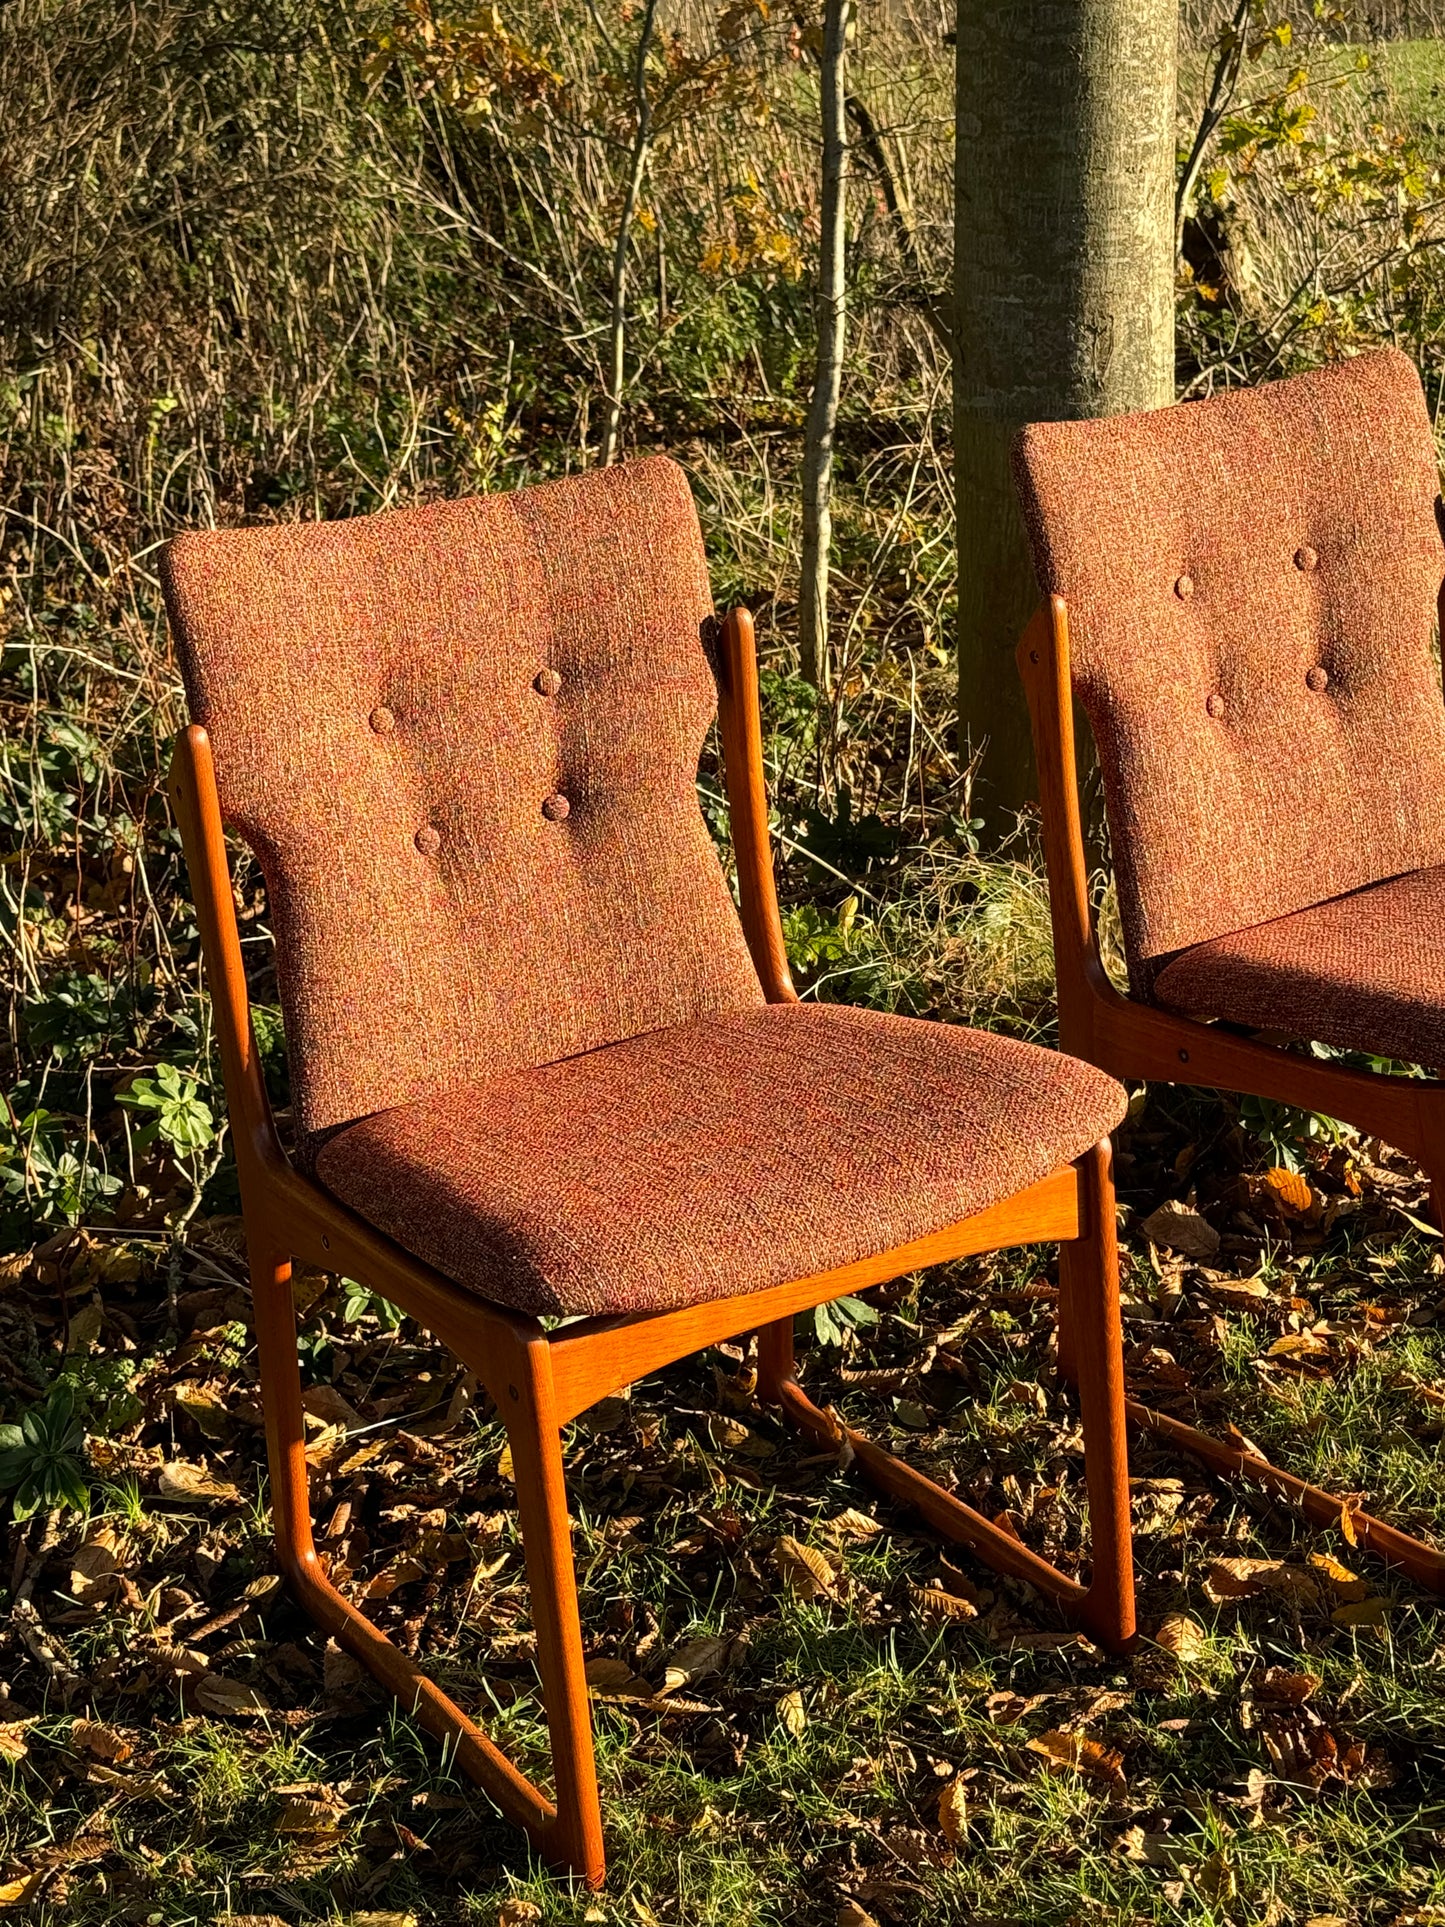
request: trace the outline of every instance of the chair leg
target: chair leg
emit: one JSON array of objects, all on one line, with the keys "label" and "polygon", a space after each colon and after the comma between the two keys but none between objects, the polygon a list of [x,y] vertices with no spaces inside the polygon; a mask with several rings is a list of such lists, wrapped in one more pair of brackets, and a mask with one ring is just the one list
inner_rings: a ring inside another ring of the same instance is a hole
[{"label": "chair leg", "polygon": [[794,1376],[792,1320],[780,1321],[759,1332],[759,1397],[779,1405],[788,1421],[823,1444],[847,1444],[853,1461],[872,1484],[915,1510],[942,1535],[969,1546],[990,1567],[1026,1581],[1058,1600],[1106,1648],[1123,1651],[1135,1639],[1135,1625],[1114,1207],[1107,1142],[1079,1161],[1085,1236],[1067,1246],[1062,1296],[1081,1314],[1070,1321],[1070,1340],[1079,1357],[1094,1574],[1087,1590],[993,1522],[810,1400]]},{"label": "chair leg", "polygon": [[429,1732],[449,1745],[461,1769],[484,1789],[505,1817],[523,1827],[547,1862],[598,1886],[604,1874],[589,1728],[578,1737],[577,1686],[584,1720],[586,1704],[558,1433],[550,1425],[550,1376],[537,1397],[533,1371],[518,1369],[519,1412],[508,1415],[537,1629],[539,1663],[554,1743],[558,1748],[557,1777],[560,1812],[434,1683],[331,1584],[313,1543],[289,1254],[249,1225],[250,1262],[275,1528],[280,1563],[296,1597],[317,1625],[349,1650]]},{"label": "chair leg", "polygon": [[1109,1141],[1104,1140],[1079,1159],[1082,1235],[1060,1247],[1059,1349],[1060,1369],[1065,1376],[1076,1375],[1082,1419],[1092,1552],[1092,1576],[1082,1616],[1106,1645],[1127,1645],[1136,1632],[1115,1202]]},{"label": "chair leg", "polygon": [[538,1664],[551,1742],[557,1811],[555,1831],[557,1855],[594,1887],[602,1883],[605,1865],[588,1687],[585,1678],[574,1561],[559,1431],[553,1414],[551,1360],[545,1340],[525,1349],[508,1392],[512,1407],[506,1413],[536,1635]]}]

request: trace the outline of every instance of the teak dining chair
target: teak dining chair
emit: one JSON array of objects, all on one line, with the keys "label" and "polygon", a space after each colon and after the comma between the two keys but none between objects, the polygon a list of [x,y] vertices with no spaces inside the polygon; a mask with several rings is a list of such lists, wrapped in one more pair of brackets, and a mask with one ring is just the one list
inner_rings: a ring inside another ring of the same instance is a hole
[{"label": "teak dining chair", "polygon": [[[600,1883],[604,1857],[562,1459],[562,1428],[601,1397],[707,1345],[757,1331],[760,1392],[808,1435],[850,1449],[864,1475],[994,1567],[1041,1589],[1112,1649],[1135,1634],[1109,1131],[1123,1113],[1123,1092],[1097,1069],[1018,1041],[860,1010],[800,1004],[791,985],[773,885],[751,620],[739,610],[716,632],[696,514],[681,470],[657,457],[535,489],[332,523],[180,536],[162,566],[194,722],[178,740],[171,774],[215,1012],[244,1210],[279,1556],[299,1602],[417,1716],[553,1864]],[[510,1440],[556,1786],[550,1800],[336,1588],[312,1542],[290,1269],[294,1259],[365,1281],[449,1345],[495,1401]],[[819,1303],[966,1253],[1063,1240],[1060,1354],[1082,1404],[1093,1565],[1088,1587],[812,1403],[793,1373],[793,1315]],[[284,1155],[258,1066],[222,831],[228,820],[257,853],[266,879],[293,1080],[299,1149]],[[697,757],[719,702],[742,926],[696,800]]]},{"label": "teak dining chair", "polygon": [[[1445,1084],[1344,1066],[1288,1045],[1296,1039],[1440,1069],[1445,1063],[1445,707],[1432,642],[1443,575],[1432,425],[1413,365],[1390,349],[1249,391],[1133,416],[1028,426],[1016,445],[1016,474],[1045,602],[1026,630],[1017,653],[1033,720],[1052,907],[1062,1047],[1122,1077],[1226,1088],[1339,1117],[1416,1158],[1445,1203]],[[1091,911],[1075,757],[1073,698],[1078,698],[1098,746],[1131,991],[1116,991],[1101,963]],[[1244,1475],[1290,1498],[1317,1522],[1339,1521],[1345,1501],[1131,1400],[1130,1417],[1228,1475]],[[1445,1554],[1359,1511],[1356,1536],[1426,1586],[1445,1591]]]}]

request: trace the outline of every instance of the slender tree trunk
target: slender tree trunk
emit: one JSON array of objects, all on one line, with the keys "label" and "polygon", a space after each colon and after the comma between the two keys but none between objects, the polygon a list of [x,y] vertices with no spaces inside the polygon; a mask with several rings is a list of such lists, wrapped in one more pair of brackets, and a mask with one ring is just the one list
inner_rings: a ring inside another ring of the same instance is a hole
[{"label": "slender tree trunk", "polygon": [[1089,417],[1168,403],[1173,397],[1175,101],[1178,0],[959,0],[957,37],[955,466],[958,522],[960,720],[966,749],[982,751],[980,804],[994,836],[1036,792],[1027,711],[1011,655],[1037,594],[1010,473],[1010,439],[1025,420]]},{"label": "slender tree trunk", "polygon": [[627,268],[632,230],[650,150],[652,112],[646,81],[646,65],[653,34],[658,0],[647,0],[639,33],[634,70],[636,124],[623,207],[619,221],[613,258],[608,403],[604,426],[601,457],[603,465],[610,465],[617,457],[625,367]]},{"label": "slender tree trunk", "polygon": [[801,666],[804,676],[820,690],[829,687],[827,610],[831,532],[832,467],[845,338],[846,310],[845,269],[847,154],[846,129],[846,40],[852,0],[826,0],[820,74],[822,137],[821,241],[817,307],[818,342],[814,384],[806,428],[803,473],[803,531],[800,595]]}]

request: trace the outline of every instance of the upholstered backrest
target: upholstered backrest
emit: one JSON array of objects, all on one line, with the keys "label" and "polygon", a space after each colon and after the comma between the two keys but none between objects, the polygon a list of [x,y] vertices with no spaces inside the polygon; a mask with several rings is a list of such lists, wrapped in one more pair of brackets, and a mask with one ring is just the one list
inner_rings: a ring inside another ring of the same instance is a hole
[{"label": "upholstered backrest", "polygon": [[1434,440],[1418,377],[1406,357],[1388,349],[1246,392],[1119,418],[1028,426],[1017,441],[1016,470],[1042,591],[1067,599],[1074,682],[1098,744],[1131,969],[1147,983],[1148,960],[1445,858],[1445,708],[1431,642],[1442,569]]},{"label": "upholstered backrest", "polygon": [[302,1137],[470,1078],[551,1061],[654,1028],[763,1000],[695,790],[698,756],[716,701],[703,635],[712,608],[697,518],[683,473],[656,457],[534,489],[340,521],[179,536],[166,551],[163,577],[193,715],[211,735],[224,814],[256,851],[265,875]]}]

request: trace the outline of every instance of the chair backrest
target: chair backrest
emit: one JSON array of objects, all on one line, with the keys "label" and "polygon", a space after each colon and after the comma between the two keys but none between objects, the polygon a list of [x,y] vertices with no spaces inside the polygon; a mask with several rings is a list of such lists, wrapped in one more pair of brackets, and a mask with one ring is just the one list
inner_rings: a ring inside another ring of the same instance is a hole
[{"label": "chair backrest", "polygon": [[1153,959],[1445,858],[1445,707],[1432,642],[1442,570],[1435,446],[1418,376],[1405,356],[1388,349],[1245,392],[1123,417],[1028,426],[1016,442],[1016,471],[1042,592],[1067,600],[1073,681],[1097,742],[1132,975],[1147,988]]},{"label": "chair backrest", "polygon": [[684,474],[670,460],[653,458],[536,488],[338,521],[178,536],[162,563],[166,594],[193,716],[211,736],[223,814],[255,850],[266,880],[302,1145],[334,1126],[463,1081],[556,1060],[651,1029],[763,1000],[696,793],[697,759],[717,701],[705,640],[712,608],[698,521]]}]

